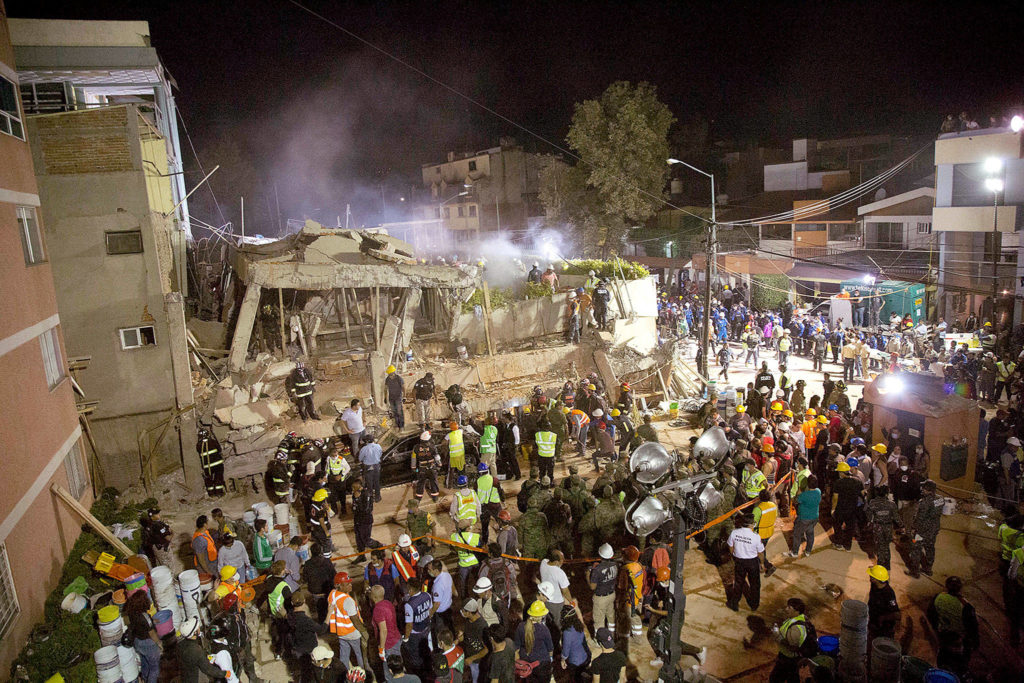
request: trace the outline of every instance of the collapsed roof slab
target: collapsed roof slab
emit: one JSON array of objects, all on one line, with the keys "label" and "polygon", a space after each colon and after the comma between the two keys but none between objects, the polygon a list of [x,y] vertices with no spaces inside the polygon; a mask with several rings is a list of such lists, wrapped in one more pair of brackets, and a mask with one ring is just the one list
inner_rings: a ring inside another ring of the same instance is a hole
[{"label": "collapsed roof slab", "polygon": [[255,284],[261,287],[307,290],[328,290],[338,288],[378,287],[461,289],[479,287],[480,281],[477,269],[471,266],[459,268],[447,266],[413,265],[385,263],[375,264],[324,264],[266,260],[248,264],[248,279],[250,285]]}]

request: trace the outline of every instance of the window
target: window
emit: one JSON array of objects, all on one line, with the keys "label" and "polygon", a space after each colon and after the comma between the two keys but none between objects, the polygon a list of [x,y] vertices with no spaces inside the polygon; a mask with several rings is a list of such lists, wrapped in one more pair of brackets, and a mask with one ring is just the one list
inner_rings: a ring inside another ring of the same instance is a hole
[{"label": "window", "polygon": [[931,234],[931,222],[917,222],[917,234]]},{"label": "window", "polygon": [[39,336],[47,382],[50,389],[55,388],[66,376],[62,359],[57,327],[53,327]]},{"label": "window", "polygon": [[446,219],[450,218],[450,207],[445,207],[444,210],[444,216]]},{"label": "window", "polygon": [[23,246],[23,252],[26,265],[33,265],[45,262],[45,255],[40,231],[34,207],[17,206],[16,215]]},{"label": "window", "polygon": [[477,170],[477,164],[475,160],[473,160],[468,162],[468,168],[470,172],[473,172]]},{"label": "window", "polygon": [[130,230],[132,231],[105,232],[106,246],[106,251],[108,255],[130,254],[143,252],[143,244],[140,230]]},{"label": "window", "polygon": [[460,205],[460,206],[457,207],[457,212],[459,217],[463,217],[464,215],[464,207]]},{"label": "window", "polygon": [[25,140],[19,106],[17,90],[12,82],[0,76],[0,132]]},{"label": "window", "polygon": [[75,442],[65,458],[64,465],[68,481],[69,491],[73,497],[77,499],[81,497],[87,487],[88,481],[87,475],[83,464],[81,455],[80,442]]},{"label": "window", "polygon": [[140,327],[125,328],[119,329],[122,350],[126,350],[151,346],[156,344],[155,335],[155,328],[152,326],[138,326]]},{"label": "window", "polygon": [[435,218],[440,218],[441,216],[441,208],[436,206],[434,210]]},{"label": "window", "polygon": [[0,544],[0,641],[4,638],[20,614],[20,609],[14,584],[11,574],[5,544]]},{"label": "window", "polygon": [[476,217],[477,215],[477,206],[475,205],[471,205],[467,208],[469,209],[469,216],[472,217]]}]

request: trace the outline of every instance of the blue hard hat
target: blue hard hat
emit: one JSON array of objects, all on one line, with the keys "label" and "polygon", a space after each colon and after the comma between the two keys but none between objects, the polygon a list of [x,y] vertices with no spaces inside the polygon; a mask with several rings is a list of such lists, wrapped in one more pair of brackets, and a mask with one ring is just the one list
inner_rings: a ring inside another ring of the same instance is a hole
[{"label": "blue hard hat", "polygon": [[484,462],[482,462],[478,464],[478,472],[487,472],[489,469],[488,464]]},{"label": "blue hard hat", "polygon": [[468,478],[464,475],[459,475],[456,480],[456,484],[459,486],[463,486],[467,485],[468,481]]},{"label": "blue hard hat", "polygon": [[865,445],[865,440],[859,437],[855,437],[850,440],[850,445],[855,446]]},{"label": "blue hard hat", "polygon": [[577,294],[581,294],[584,293],[584,288],[582,287],[578,287],[576,290]]},{"label": "blue hard hat", "polygon": [[838,405],[836,404],[830,404],[828,407],[829,410],[838,410]]},{"label": "blue hard hat", "polygon": [[857,467],[859,463],[858,459],[854,457],[851,457],[847,458],[846,462],[851,468],[853,467]]}]

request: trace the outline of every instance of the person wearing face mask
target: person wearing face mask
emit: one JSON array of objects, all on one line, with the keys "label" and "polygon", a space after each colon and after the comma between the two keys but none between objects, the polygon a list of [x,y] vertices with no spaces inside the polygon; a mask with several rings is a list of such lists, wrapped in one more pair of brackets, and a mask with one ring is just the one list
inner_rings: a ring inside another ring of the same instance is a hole
[{"label": "person wearing face mask", "polygon": [[903,526],[907,528],[911,527],[913,521],[916,514],[916,508],[921,496],[921,485],[923,480],[917,472],[910,469],[909,460],[902,456],[899,460],[899,465],[895,478],[889,478],[892,486],[893,497],[897,505]]},{"label": "person wearing face mask", "polygon": [[913,456],[912,469],[918,473],[923,478],[928,478],[929,474],[930,460],[930,455],[921,443],[917,443],[915,447]]}]

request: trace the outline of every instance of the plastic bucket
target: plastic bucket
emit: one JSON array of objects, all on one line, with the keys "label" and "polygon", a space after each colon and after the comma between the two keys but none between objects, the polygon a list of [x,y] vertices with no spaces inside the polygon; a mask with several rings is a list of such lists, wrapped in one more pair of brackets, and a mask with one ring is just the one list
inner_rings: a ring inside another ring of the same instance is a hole
[{"label": "plastic bucket", "polygon": [[932,669],[932,664],[929,662],[920,658],[909,656],[902,656],[902,671],[901,680],[905,683],[922,683],[927,672]]},{"label": "plastic bucket", "polygon": [[463,360],[468,360],[468,353],[466,347],[463,345],[459,345],[456,349],[459,358]]},{"label": "plastic bucket", "polygon": [[112,645],[102,647],[95,651],[94,658],[96,668],[101,680],[103,680],[103,672],[116,671],[118,679],[120,676],[120,661],[117,646]]},{"label": "plastic bucket", "polygon": [[214,588],[214,578],[212,575],[204,573],[199,573],[200,585],[200,594],[205,594]]},{"label": "plastic bucket", "polygon": [[100,641],[103,646],[114,645],[120,642],[121,637],[124,632],[124,624],[122,619],[119,615],[114,621],[104,623],[100,623],[98,628]]},{"label": "plastic bucket", "polygon": [[301,546],[296,553],[299,560],[304,563],[310,559],[310,547],[308,543]]},{"label": "plastic bucket", "polygon": [[147,586],[145,574],[137,573],[126,578],[124,582],[127,594],[130,594],[136,590],[148,588]]},{"label": "plastic bucket", "polygon": [[837,636],[829,635],[823,635],[818,638],[818,644],[820,652],[823,654],[834,657],[838,650],[839,644],[839,639]]},{"label": "plastic bucket", "polygon": [[254,526],[257,517],[256,513],[250,510],[243,513],[243,522],[249,526]]},{"label": "plastic bucket", "polygon": [[269,532],[267,537],[272,548],[276,549],[282,546],[283,539],[283,535],[281,531],[277,529],[274,529]]},{"label": "plastic bucket", "polygon": [[678,418],[679,406],[678,401],[674,401],[669,403],[669,411],[671,418]]},{"label": "plastic bucket", "polygon": [[79,613],[87,606],[88,602],[87,597],[73,592],[66,595],[61,604],[62,609],[68,612],[75,614]]},{"label": "plastic bucket", "polygon": [[947,497],[944,500],[943,511],[943,515],[951,515],[955,514],[956,510],[956,505],[957,501],[953,498]]},{"label": "plastic bucket", "polygon": [[140,667],[139,656],[133,647],[129,648],[119,646],[117,649],[122,679],[126,683],[137,680],[140,674]]},{"label": "plastic bucket", "polygon": [[288,524],[290,515],[290,506],[286,503],[279,503],[274,506],[274,514],[275,526]]},{"label": "plastic bucket", "polygon": [[199,572],[195,570],[186,570],[179,575],[178,581],[181,592],[181,600],[185,618],[195,617],[199,617],[199,607],[201,598],[200,591],[200,583]]},{"label": "plastic bucket", "polygon": [[289,539],[292,537],[299,536],[301,531],[297,517],[291,517],[289,521],[288,527]]},{"label": "plastic bucket", "polygon": [[174,632],[173,612],[167,608],[156,612],[153,618],[154,625],[158,636],[163,637]]},{"label": "plastic bucket", "polygon": [[923,679],[923,683],[959,683],[959,677],[950,672],[936,668],[932,668],[925,673]]},{"label": "plastic bucket", "polygon": [[120,616],[120,609],[115,605],[109,605],[100,609],[97,612],[98,623],[103,624],[110,623],[121,617]]},{"label": "plastic bucket", "polygon": [[173,587],[173,575],[171,571],[168,567],[162,565],[158,565],[151,570],[150,577],[153,584],[154,592],[158,592],[162,588],[168,586]]}]

